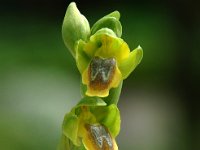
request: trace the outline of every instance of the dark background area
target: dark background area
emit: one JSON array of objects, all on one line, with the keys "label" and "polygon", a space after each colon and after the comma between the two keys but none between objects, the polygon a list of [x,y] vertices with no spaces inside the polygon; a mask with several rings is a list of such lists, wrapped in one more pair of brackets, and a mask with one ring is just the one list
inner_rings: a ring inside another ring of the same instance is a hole
[{"label": "dark background area", "polygon": [[[91,26],[101,17],[115,10],[120,11],[123,30],[122,38],[128,43],[132,50],[140,44],[144,50],[144,57],[141,64],[136,69],[129,78],[125,80],[119,105],[121,111],[122,121],[121,132],[117,139],[120,150],[130,149],[143,150],[195,150],[200,149],[200,104],[199,100],[200,54],[200,10],[198,1],[144,1],[131,1],[113,0],[111,1],[77,1],[77,6],[82,14],[86,16]],[[79,93],[79,74],[76,68],[75,62],[64,45],[61,34],[61,28],[66,9],[70,1],[66,0],[45,0],[41,1],[37,0],[21,0],[17,1],[11,0],[0,2],[0,149],[5,150],[38,150],[42,149],[53,150],[55,149],[61,134],[61,126],[64,115],[67,112],[77,103],[80,98]]]}]

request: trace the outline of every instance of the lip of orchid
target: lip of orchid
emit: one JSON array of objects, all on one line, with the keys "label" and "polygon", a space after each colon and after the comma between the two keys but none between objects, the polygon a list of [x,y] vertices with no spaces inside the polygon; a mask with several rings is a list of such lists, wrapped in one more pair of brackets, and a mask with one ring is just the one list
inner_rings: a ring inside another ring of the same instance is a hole
[{"label": "lip of orchid", "polygon": [[86,124],[85,127],[89,134],[90,135],[88,135],[91,140],[90,140],[93,147],[95,147],[97,149],[105,149],[114,150],[114,142],[112,138],[112,137],[107,129],[103,125],[97,124]]}]

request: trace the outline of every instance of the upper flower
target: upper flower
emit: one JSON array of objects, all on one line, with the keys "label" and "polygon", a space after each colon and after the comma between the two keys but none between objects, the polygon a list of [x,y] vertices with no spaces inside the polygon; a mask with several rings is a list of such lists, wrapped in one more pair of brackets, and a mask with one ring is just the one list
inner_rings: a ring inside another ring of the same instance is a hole
[{"label": "upper flower", "polygon": [[63,37],[65,45],[67,46],[73,56],[76,60],[78,68],[82,76],[82,83],[87,86],[87,89],[85,95],[89,96],[108,97],[110,88],[115,88],[119,86],[120,82],[128,76],[135,68],[140,62],[142,58],[143,53],[141,47],[139,46],[131,52],[126,42],[125,42],[120,38],[122,34],[122,27],[120,21],[120,14],[117,10],[107,15],[100,19],[93,25],[91,29],[89,23],[85,17],[81,14],[77,8],[75,3],[73,1],[68,7],[66,13],[63,23],[62,32]]},{"label": "upper flower", "polygon": [[98,30],[95,34],[91,36],[87,42],[80,40],[77,42],[76,49],[76,59],[77,65],[79,70],[82,75],[82,83],[87,85],[86,95],[90,96],[107,97],[111,88],[115,88],[119,86],[120,82],[124,79],[128,77],[128,76],[135,68],[140,62],[142,58],[142,48],[139,46],[131,52],[126,42],[124,42],[122,38],[117,37],[115,33],[111,29],[105,28],[101,28],[103,29]]}]

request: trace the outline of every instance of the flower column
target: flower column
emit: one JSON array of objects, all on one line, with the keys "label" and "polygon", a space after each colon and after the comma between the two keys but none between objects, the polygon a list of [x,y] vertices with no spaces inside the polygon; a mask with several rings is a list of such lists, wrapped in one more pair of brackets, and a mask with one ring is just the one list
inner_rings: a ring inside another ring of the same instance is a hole
[{"label": "flower column", "polygon": [[120,130],[120,113],[117,106],[121,90],[123,80],[127,78],[140,62],[142,58],[143,54],[142,48],[139,46],[131,52],[126,42],[125,42],[120,38],[122,34],[122,27],[119,20],[120,16],[119,12],[115,11],[103,17],[94,24],[91,29],[87,20],[78,10],[75,3],[73,2],[68,6],[63,23],[62,32],[64,43],[69,50],[76,61],[77,67],[81,76],[81,88],[82,98],[76,106],[70,112],[66,114],[63,123],[62,134],[62,138],[57,150],[117,150],[118,148],[115,139]]}]

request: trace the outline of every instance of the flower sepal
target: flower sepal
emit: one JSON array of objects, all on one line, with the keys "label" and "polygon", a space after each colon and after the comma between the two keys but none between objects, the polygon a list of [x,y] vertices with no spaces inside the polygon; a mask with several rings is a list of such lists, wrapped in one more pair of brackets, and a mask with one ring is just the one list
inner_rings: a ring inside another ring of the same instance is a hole
[{"label": "flower sepal", "polygon": [[63,134],[72,141],[74,145],[79,146],[81,145],[81,142],[79,138],[78,137],[78,131],[79,121],[78,117],[75,113],[75,109],[73,109],[70,113],[66,114],[63,122]]},{"label": "flower sepal", "polygon": [[119,67],[119,68],[122,73],[123,79],[126,79],[137,66],[139,64],[140,64],[141,61],[143,57],[143,50],[139,45],[137,48],[130,52],[130,53],[127,59],[125,59],[122,61],[121,62],[118,67]]},{"label": "flower sepal", "polygon": [[122,33],[122,27],[120,21],[119,22],[120,15],[118,11],[116,11],[100,19],[92,26],[91,31],[91,35],[95,34],[97,31],[103,28],[107,28],[112,30],[117,36],[117,37],[121,37]]}]

